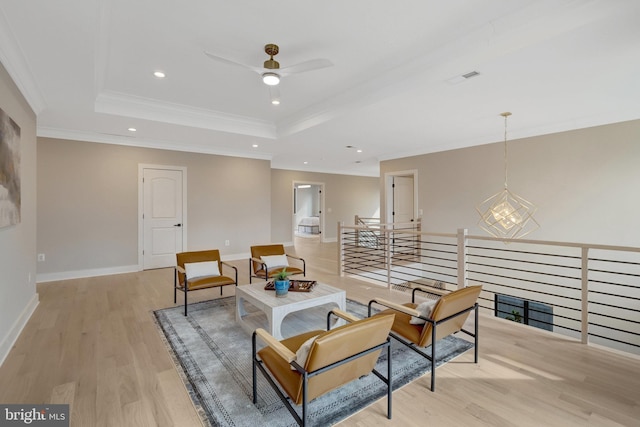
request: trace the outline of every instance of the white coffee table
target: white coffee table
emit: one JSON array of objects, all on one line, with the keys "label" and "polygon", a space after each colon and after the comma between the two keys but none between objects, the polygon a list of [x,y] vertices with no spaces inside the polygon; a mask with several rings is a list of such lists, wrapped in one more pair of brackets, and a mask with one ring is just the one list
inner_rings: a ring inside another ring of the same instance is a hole
[{"label": "white coffee table", "polygon": [[246,321],[247,313],[244,306],[245,301],[254,306],[265,314],[268,320],[268,328],[272,336],[279,340],[283,339],[281,332],[281,325],[283,320],[288,314],[329,303],[335,303],[341,310],[346,310],[346,291],[318,282],[311,292],[288,292],[287,296],[282,298],[275,296],[275,291],[268,291],[264,289],[266,281],[236,287],[236,321],[247,331],[251,333],[256,329],[255,325]]}]

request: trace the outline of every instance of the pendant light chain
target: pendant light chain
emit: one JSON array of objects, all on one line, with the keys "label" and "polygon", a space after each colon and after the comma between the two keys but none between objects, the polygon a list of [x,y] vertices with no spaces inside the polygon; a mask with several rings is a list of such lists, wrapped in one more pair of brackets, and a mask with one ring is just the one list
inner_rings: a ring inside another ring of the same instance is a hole
[{"label": "pendant light chain", "polygon": [[508,187],[508,166],[507,143],[507,118],[512,114],[509,112],[505,112],[501,114],[504,118],[504,173],[505,177],[504,186],[506,190]]}]

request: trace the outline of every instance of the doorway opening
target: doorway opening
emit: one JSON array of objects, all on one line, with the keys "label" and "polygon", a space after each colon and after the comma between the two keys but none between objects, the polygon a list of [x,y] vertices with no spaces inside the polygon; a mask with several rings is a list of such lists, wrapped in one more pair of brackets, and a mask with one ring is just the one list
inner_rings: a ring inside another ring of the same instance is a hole
[{"label": "doorway opening", "polygon": [[310,182],[293,182],[293,236],[302,238],[322,240],[322,232],[324,228],[324,217],[323,213],[324,197],[324,183]]}]

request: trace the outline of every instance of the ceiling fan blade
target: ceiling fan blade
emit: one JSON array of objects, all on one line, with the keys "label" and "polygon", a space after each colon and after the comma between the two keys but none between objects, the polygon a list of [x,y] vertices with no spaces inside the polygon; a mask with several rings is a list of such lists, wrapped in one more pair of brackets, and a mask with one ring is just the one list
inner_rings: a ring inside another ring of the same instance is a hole
[{"label": "ceiling fan blade", "polygon": [[245,64],[229,59],[204,51],[204,54],[213,60],[231,65],[240,66],[260,74],[264,72],[262,68],[252,66]]},{"label": "ceiling fan blade", "polygon": [[273,105],[279,105],[280,103],[280,92],[278,88],[278,86],[269,86],[269,88],[270,100]]},{"label": "ceiling fan blade", "polygon": [[316,70],[333,66],[333,64],[330,60],[326,59],[316,59],[307,61],[294,65],[280,69],[276,72],[282,76]]}]

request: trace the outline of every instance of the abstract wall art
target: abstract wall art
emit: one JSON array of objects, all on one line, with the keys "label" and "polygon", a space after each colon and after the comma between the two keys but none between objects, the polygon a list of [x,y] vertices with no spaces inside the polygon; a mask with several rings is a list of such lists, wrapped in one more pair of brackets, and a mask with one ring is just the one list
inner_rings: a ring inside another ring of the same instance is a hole
[{"label": "abstract wall art", "polygon": [[20,223],[21,198],[20,177],[20,127],[0,108],[0,228],[14,225]]}]

